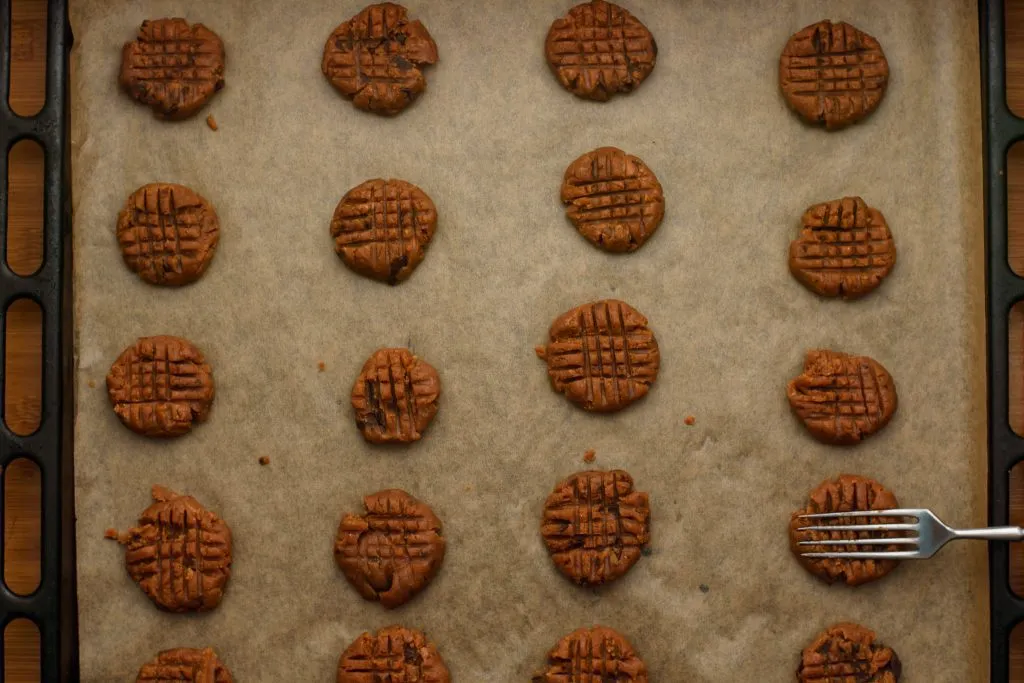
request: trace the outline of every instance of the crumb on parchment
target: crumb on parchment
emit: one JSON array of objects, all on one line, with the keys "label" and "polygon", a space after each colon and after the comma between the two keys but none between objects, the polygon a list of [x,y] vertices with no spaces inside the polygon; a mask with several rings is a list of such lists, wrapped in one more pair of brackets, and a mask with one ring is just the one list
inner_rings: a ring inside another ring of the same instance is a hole
[{"label": "crumb on parchment", "polygon": [[209,114],[206,119],[207,124],[211,130],[216,131],[218,130],[218,125],[212,114]]},{"label": "crumb on parchment", "polygon": [[326,365],[324,361],[319,361],[318,364],[318,368],[319,372],[324,372],[326,368]]},{"label": "crumb on parchment", "polygon": [[118,531],[113,528],[109,528],[104,531],[104,538],[111,540],[118,540]]},{"label": "crumb on parchment", "polygon": [[696,420],[694,416],[690,415],[691,416],[687,416],[684,420],[684,423],[689,426],[691,426],[695,424]]},{"label": "crumb on parchment", "polygon": [[269,456],[261,456],[258,461],[261,466],[265,466],[270,464],[270,460]]},{"label": "crumb on parchment", "polygon": [[593,449],[588,449],[583,456],[583,461],[587,463],[592,463],[596,458],[596,451]]},{"label": "crumb on parchment", "polygon": [[95,380],[91,379],[89,380],[88,380],[87,384],[89,388],[95,388],[96,384]]}]

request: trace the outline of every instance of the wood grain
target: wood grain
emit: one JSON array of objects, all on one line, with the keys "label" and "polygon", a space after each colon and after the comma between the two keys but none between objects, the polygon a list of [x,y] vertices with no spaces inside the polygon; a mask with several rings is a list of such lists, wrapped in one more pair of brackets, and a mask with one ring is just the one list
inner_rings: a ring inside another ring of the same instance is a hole
[{"label": "wood grain", "polygon": [[[39,579],[39,471],[16,463],[4,475],[4,518],[5,578],[17,590],[29,590]],[[17,431],[31,431],[39,421],[39,312],[22,303],[6,316],[8,356],[5,362],[5,419]],[[17,272],[33,272],[41,260],[41,153],[21,144],[9,160],[11,194],[8,245],[8,260]],[[13,41],[11,106],[16,112],[27,115],[39,110],[45,98],[45,0],[14,0],[11,27]],[[20,620],[12,623],[4,633],[4,666],[8,683],[38,683],[38,635],[30,623]],[[1007,24],[1008,96],[1012,110],[1024,116],[1024,0],[1007,0]],[[1010,189],[1010,240],[1011,262],[1017,272],[1024,274],[1024,145],[1018,145],[1009,156],[1007,170]],[[1011,350],[1014,379],[1012,424],[1024,434],[1024,307],[1020,307],[1010,324],[1014,331]],[[1024,524],[1024,468],[1017,468],[1012,477],[1011,513],[1016,524]],[[1024,682],[1024,628],[1015,630],[1011,664],[1013,681]],[[1013,586],[1024,595],[1024,549],[1014,555]]]}]

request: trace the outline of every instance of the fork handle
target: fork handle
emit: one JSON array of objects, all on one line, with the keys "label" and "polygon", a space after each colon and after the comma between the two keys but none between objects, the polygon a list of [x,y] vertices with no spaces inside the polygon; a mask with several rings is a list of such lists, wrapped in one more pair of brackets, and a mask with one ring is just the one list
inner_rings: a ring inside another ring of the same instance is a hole
[{"label": "fork handle", "polygon": [[995,527],[954,530],[955,538],[962,539],[974,539],[994,541],[1019,541],[1024,540],[1024,529],[1016,526],[1003,526]]}]

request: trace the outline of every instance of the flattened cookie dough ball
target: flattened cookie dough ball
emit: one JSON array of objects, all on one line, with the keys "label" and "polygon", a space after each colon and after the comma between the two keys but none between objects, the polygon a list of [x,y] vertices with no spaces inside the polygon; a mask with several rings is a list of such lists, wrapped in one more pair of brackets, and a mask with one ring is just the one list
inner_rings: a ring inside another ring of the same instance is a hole
[{"label": "flattened cookie dough ball", "polygon": [[402,490],[389,489],[364,497],[365,514],[359,515],[348,514],[343,517],[336,536],[334,551],[336,562],[354,588],[367,600],[378,601],[388,609],[404,604],[426,587],[438,572],[444,559],[446,546],[440,521],[429,507]]},{"label": "flattened cookie dough ball", "polygon": [[597,247],[610,252],[632,252],[641,247],[658,228],[664,215],[664,198],[661,184],[647,165],[639,158],[614,147],[602,147],[579,157],[565,171],[560,197],[566,206],[566,215],[580,234]]},{"label": "flattened cookie dough ball", "polygon": [[150,107],[159,119],[185,119],[197,113],[214,93],[224,87],[225,51],[220,37],[202,24],[190,24],[183,18],[163,18],[143,22],[134,41],[126,43],[122,50],[122,62],[119,77],[119,85],[136,100]]},{"label": "flattened cookie dough ball", "polygon": [[546,500],[543,513],[541,531],[546,546],[559,571],[578,585],[596,586],[613,581],[626,574],[639,559],[650,540],[650,507],[647,493],[635,491],[632,477],[624,470],[579,472],[560,482]]},{"label": "flattened cookie dough ball", "polygon": [[[863,546],[859,545],[801,545],[802,542],[840,541],[879,538],[875,533],[850,531],[845,528],[852,524],[875,524],[901,521],[897,519],[870,517],[851,517],[832,519],[818,519],[801,517],[810,514],[897,509],[899,505],[895,495],[875,480],[855,475],[842,475],[835,479],[824,481],[810,493],[807,503],[792,514],[789,528],[790,548],[802,566],[809,572],[829,584],[839,582],[854,586],[880,579],[890,573],[899,563],[894,560],[873,560],[803,557],[801,553],[862,551],[866,549],[884,551],[906,549],[896,545]],[[826,531],[800,530],[810,526],[828,526]]]},{"label": "flattened cookie dough ball", "polygon": [[592,0],[575,6],[564,16],[554,21],[545,40],[545,54],[549,65],[563,87],[581,98],[600,101],[606,101],[616,94],[630,92],[639,86],[653,71],[657,56],[657,44],[647,27],[624,8],[604,0]]},{"label": "flattened cookie dough ball", "polygon": [[169,183],[153,183],[142,186],[130,195],[118,216],[116,234],[126,266],[143,280],[152,284],[176,286],[192,283],[201,277],[213,259],[219,240],[219,219],[212,205],[204,198],[188,187]]},{"label": "flattened cookie dough ball", "polygon": [[533,676],[532,683],[595,683],[608,679],[620,683],[649,683],[646,667],[625,637],[613,629],[601,626],[596,626],[589,628],[581,628],[562,638],[548,654],[548,664],[544,671]]},{"label": "flattened cookie dough ball", "polygon": [[373,279],[394,285],[407,279],[422,261],[436,229],[437,213],[431,198],[417,186],[402,180],[373,179],[365,182],[348,191],[336,207],[330,228],[336,252],[346,265],[356,272]]},{"label": "flattened cookie dough ball", "polygon": [[330,83],[359,109],[384,115],[397,115],[416,100],[427,86],[422,67],[438,62],[437,46],[427,30],[418,20],[409,20],[405,6],[390,3],[372,4],[337,27],[325,43],[321,68]]},{"label": "flattened cookie dough ball", "polygon": [[851,623],[839,623],[825,630],[803,651],[797,673],[798,683],[824,683],[828,681],[842,681],[846,683],[898,683],[902,673],[901,661],[893,649],[877,641],[875,632],[865,627]]},{"label": "flattened cookie dough ball", "polygon": [[394,625],[373,633],[363,633],[344,651],[339,661],[337,683],[372,683],[376,681],[388,681],[416,683],[450,683],[450,674],[435,645],[427,640],[423,633],[415,629]]},{"label": "flattened cookie dough ball", "polygon": [[215,393],[212,371],[200,350],[187,340],[172,336],[143,337],[124,350],[111,367],[106,379],[108,394],[115,413],[126,427],[139,434],[152,437],[176,437],[191,431],[193,423],[204,422],[208,417]]},{"label": "flattened cookie dough ball", "polygon": [[167,681],[182,681],[190,683],[233,683],[233,679],[229,670],[217,657],[212,649],[176,648],[162,651],[152,660],[141,666],[135,683],[163,683]]},{"label": "flattened cookie dough ball", "polygon": [[854,445],[876,433],[889,423],[897,408],[898,402],[894,380],[886,369],[872,358],[828,350],[816,349],[807,352],[802,374],[790,381],[787,388],[787,394],[792,410],[812,435],[821,442],[838,445]]},{"label": "flattened cookie dough ball", "polygon": [[366,440],[372,443],[410,443],[420,439],[437,412],[440,393],[440,378],[434,367],[404,348],[384,348],[377,351],[367,360],[352,388],[351,399],[357,426]]},{"label": "flattened cookie dough ball", "polygon": [[789,267],[794,277],[812,291],[822,296],[852,299],[862,297],[877,288],[894,267],[896,260],[896,250],[892,235],[881,211],[868,206],[861,197],[847,197],[810,206],[803,215],[800,235],[790,244]]},{"label": "flattened cookie dough ball", "polygon": [[546,361],[553,389],[585,410],[597,412],[611,412],[620,410],[645,396],[657,377],[660,361],[658,344],[643,315],[624,302],[616,300],[602,300],[579,306],[558,317],[550,326],[548,343],[536,349],[538,356]]},{"label": "flattened cookie dough ball", "polygon": [[889,67],[881,46],[875,38],[846,23],[834,23],[826,20],[806,27],[792,36],[784,47],[780,60],[779,71],[780,88],[788,105],[809,123],[822,124],[829,129],[837,129],[861,120],[877,109],[886,91],[889,75]]},{"label": "flattened cookie dough ball", "polygon": [[124,538],[126,567],[130,576],[159,609],[170,612],[206,612],[220,605],[231,572],[232,556],[232,535],[229,526],[215,513],[207,510],[193,497],[176,493],[160,486],[154,486],[151,493],[155,502],[141,514],[137,526],[128,530]]}]

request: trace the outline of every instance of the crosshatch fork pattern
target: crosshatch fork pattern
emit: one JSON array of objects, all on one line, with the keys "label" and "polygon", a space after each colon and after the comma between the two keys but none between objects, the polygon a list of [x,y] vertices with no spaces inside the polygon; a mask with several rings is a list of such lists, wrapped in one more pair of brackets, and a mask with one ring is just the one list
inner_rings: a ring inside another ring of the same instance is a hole
[{"label": "crosshatch fork pattern", "polygon": [[[842,475],[835,479],[824,481],[811,492],[805,505],[792,514],[789,529],[791,551],[807,570],[828,583],[844,582],[850,585],[858,585],[881,578],[893,570],[899,563],[892,560],[872,560],[804,557],[802,553],[847,550],[865,550],[854,546],[801,546],[800,542],[817,541],[861,540],[879,536],[870,532],[852,531],[846,527],[868,523],[884,523],[897,520],[886,518],[841,517],[835,519],[811,520],[800,516],[807,514],[865,511],[898,508],[898,501],[894,494],[876,481],[855,475]],[[811,525],[828,526],[828,531],[799,530]],[[897,546],[878,544],[876,550],[896,550]]]},{"label": "crosshatch fork pattern", "polygon": [[126,563],[128,573],[160,609],[176,612],[209,610],[220,603],[223,588],[230,574],[231,550],[231,533],[226,524],[216,515],[206,510],[194,499],[155,487],[154,492],[155,503],[142,513],[138,527],[131,529],[127,540]]},{"label": "crosshatch fork pattern", "polygon": [[789,383],[787,394],[791,405],[798,416],[815,435],[826,434],[826,439],[837,443],[854,442],[881,429],[888,422],[896,408],[896,397],[892,376],[877,362],[870,358],[826,350],[811,350],[807,354],[803,373]]},{"label": "crosshatch fork pattern", "polygon": [[117,235],[126,265],[144,279],[155,284],[183,284],[196,279],[204,272],[219,239],[219,225],[216,215],[207,201],[187,187],[169,184],[150,184],[140,188],[130,196],[118,220]]},{"label": "crosshatch fork pattern", "polygon": [[156,108],[158,113],[174,118],[190,114],[212,96],[224,84],[224,50],[222,42],[218,36],[201,24],[190,25],[182,19],[144,20],[135,42],[127,44],[124,49],[121,82],[145,103]]},{"label": "crosshatch fork pattern", "polygon": [[167,436],[182,434],[190,430],[193,420],[205,420],[214,395],[212,371],[200,352],[187,341],[173,337],[152,337],[141,339],[122,353],[112,367],[107,379],[108,389],[115,412],[128,427],[140,433]]},{"label": "crosshatch fork pattern", "polygon": [[560,571],[579,584],[600,584],[618,578],[637,562],[650,538],[649,527],[650,509],[647,495],[634,490],[632,477],[622,469],[607,472],[593,471],[579,473],[560,483],[546,501],[541,529],[545,543]]},{"label": "crosshatch fork pattern", "polygon": [[594,244],[610,251],[632,251],[642,245],[657,229],[664,214],[664,201],[662,187],[653,173],[639,158],[614,147],[604,147],[584,155],[573,162],[565,172],[561,195],[561,199],[567,206],[567,216],[581,234]]},{"label": "crosshatch fork pattern", "polygon": [[143,665],[140,669],[135,683],[170,683],[174,682],[201,683],[232,683],[233,679],[229,671],[219,660],[211,649],[199,649],[180,648],[160,652],[155,659]]},{"label": "crosshatch fork pattern", "polygon": [[435,368],[412,354],[407,348],[379,349],[367,360],[353,387],[351,401],[356,417],[356,423],[367,440],[377,443],[392,442],[408,442],[420,439],[437,411],[440,392],[440,380]]},{"label": "crosshatch fork pattern", "polygon": [[379,601],[386,607],[397,607],[427,586],[439,569],[445,554],[445,541],[441,534],[441,522],[428,506],[401,490],[390,489],[367,496],[364,500],[365,515],[344,515],[339,527],[334,548],[336,562],[349,580],[364,598]]},{"label": "crosshatch fork pattern", "polygon": [[633,90],[653,70],[657,53],[657,47],[651,34],[643,24],[627,11],[613,4],[598,0],[574,6],[567,16],[555,21],[550,30],[546,42],[546,50],[549,61],[563,85],[583,96],[606,100],[613,92]]},{"label": "crosshatch fork pattern", "polygon": [[392,4],[370,5],[334,30],[325,46],[321,68],[328,80],[342,93],[354,99],[358,107],[385,114],[396,114],[410,104],[425,88],[425,77],[419,66],[434,64],[438,59],[436,45],[426,29],[419,21],[408,21],[405,7]]},{"label": "crosshatch fork pattern", "polygon": [[824,21],[799,31],[787,44],[780,59],[780,81],[788,102],[808,120],[824,122],[828,127],[838,127],[863,118],[878,106],[887,86],[889,71],[885,56],[876,40],[849,24]]},{"label": "crosshatch fork pattern", "polygon": [[544,353],[555,388],[586,408],[594,410],[616,410],[644,396],[657,376],[659,360],[657,343],[643,316],[622,301],[604,300],[582,306],[558,318],[551,327],[549,343]]},{"label": "crosshatch fork pattern", "polygon": [[581,628],[563,638],[549,653],[549,664],[544,673],[534,677],[533,683],[648,683],[647,668],[636,654],[631,645],[622,635],[609,628],[596,626],[592,628]]},{"label": "crosshatch fork pattern", "polygon": [[880,212],[870,207],[859,197],[847,197],[811,206],[803,215],[801,235],[790,246],[790,266],[796,277],[815,291],[829,295],[858,296],[871,290],[892,270],[896,257],[894,242],[886,221]]},{"label": "crosshatch fork pattern", "polygon": [[424,257],[425,250],[434,234],[437,218],[436,210],[432,201],[420,188],[401,180],[374,179],[363,183],[349,191],[337,206],[331,225],[331,233],[335,240],[335,250],[349,266],[358,272],[393,284],[406,278]]},{"label": "crosshatch fork pattern", "polygon": [[349,646],[342,655],[339,664],[338,683],[449,683],[449,673],[433,644],[429,643],[421,632],[392,625],[375,634],[365,633]]}]

